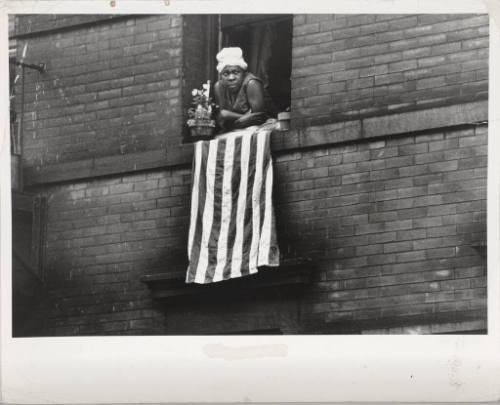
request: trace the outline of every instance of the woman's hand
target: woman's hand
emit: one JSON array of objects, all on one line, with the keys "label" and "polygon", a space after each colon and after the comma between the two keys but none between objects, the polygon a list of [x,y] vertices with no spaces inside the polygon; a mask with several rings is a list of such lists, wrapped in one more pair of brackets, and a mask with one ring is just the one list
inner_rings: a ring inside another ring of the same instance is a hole
[{"label": "woman's hand", "polygon": [[247,113],[243,115],[234,122],[233,127],[233,128],[238,129],[244,128],[255,125],[259,125],[263,124],[266,120],[267,119],[267,115],[263,112],[257,112],[255,113]]},{"label": "woman's hand", "polygon": [[226,109],[222,109],[221,111],[220,109],[219,116],[220,118],[225,121],[237,120],[238,118],[242,117],[242,114],[237,113]]},{"label": "woman's hand", "polygon": [[242,117],[242,114],[236,113],[232,111],[225,109],[223,109],[218,112],[216,119],[219,125],[223,128],[227,129],[232,128],[235,121],[241,117]]}]

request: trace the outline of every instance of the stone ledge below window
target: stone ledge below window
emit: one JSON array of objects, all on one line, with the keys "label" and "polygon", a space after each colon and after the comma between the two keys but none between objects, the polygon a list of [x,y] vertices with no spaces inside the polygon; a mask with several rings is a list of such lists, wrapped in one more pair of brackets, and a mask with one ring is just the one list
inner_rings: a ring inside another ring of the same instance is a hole
[{"label": "stone ledge below window", "polygon": [[[485,100],[432,108],[358,119],[283,131],[273,131],[271,145],[273,153],[281,153],[308,148],[320,147],[342,143],[389,137],[466,126],[487,125],[488,115],[488,102]],[[76,161],[58,163],[44,166],[40,165],[23,167],[24,182],[25,186],[80,180],[140,171],[191,166],[194,146],[190,143],[182,143],[182,135],[178,133],[179,144],[168,146],[166,150],[156,150],[120,155],[97,157]]]},{"label": "stone ledge below window", "polygon": [[278,267],[266,267],[260,268],[258,273],[251,275],[208,284],[185,283],[186,271],[177,271],[144,275],[139,280],[144,283],[150,288],[153,298],[162,300],[183,299],[196,296],[236,294],[247,292],[275,289],[286,290],[297,290],[310,284],[313,271],[315,267],[313,262],[309,260],[288,260]]}]

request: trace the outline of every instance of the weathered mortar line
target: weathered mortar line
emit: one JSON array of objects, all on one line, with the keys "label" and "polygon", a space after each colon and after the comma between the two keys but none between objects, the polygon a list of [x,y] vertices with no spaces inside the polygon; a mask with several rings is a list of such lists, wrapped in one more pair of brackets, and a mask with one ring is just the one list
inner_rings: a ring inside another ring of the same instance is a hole
[{"label": "weathered mortar line", "polygon": [[89,28],[95,26],[103,25],[110,22],[121,22],[121,21],[133,18],[150,17],[150,15],[140,15],[142,14],[132,15],[128,14],[126,15],[115,15],[106,17],[102,16],[96,20],[79,23],[72,25],[68,25],[55,28],[47,29],[42,29],[28,32],[24,33],[17,33],[8,37],[11,39],[15,39],[19,40],[26,39],[33,37],[39,38],[44,36],[61,33]]}]

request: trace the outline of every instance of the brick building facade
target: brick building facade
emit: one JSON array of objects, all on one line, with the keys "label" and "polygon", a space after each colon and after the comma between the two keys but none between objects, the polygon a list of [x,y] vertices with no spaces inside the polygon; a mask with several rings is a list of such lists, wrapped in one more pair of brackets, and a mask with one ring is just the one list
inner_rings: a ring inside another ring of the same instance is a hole
[{"label": "brick building facade", "polygon": [[[15,30],[19,59],[27,42],[26,60],[47,63],[45,72],[25,70],[23,104],[20,100],[21,81],[16,82],[16,109],[22,118],[22,158],[24,193],[42,198],[47,208],[42,222],[40,274],[30,290],[31,300],[21,299],[14,307],[14,332],[17,336],[64,335],[282,333],[484,333],[486,329],[486,213],[488,66],[488,15],[326,15],[287,16],[291,32],[291,72],[291,131],[273,133],[272,150],[275,162],[275,200],[278,234],[284,265],[279,270],[265,270],[259,275],[209,286],[185,286],[181,280],[187,264],[186,251],[189,216],[192,148],[184,124],[190,90],[214,75],[212,57],[217,46],[217,16],[190,15],[114,16],[17,15]],[[234,22],[254,25],[253,17],[234,16]],[[268,22],[283,21],[284,16],[260,16]]]}]

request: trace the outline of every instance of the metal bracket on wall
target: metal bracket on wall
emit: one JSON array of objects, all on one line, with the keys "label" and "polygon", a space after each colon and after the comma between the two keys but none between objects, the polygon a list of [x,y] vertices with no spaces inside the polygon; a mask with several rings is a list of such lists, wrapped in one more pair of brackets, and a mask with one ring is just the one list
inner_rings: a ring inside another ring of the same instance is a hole
[{"label": "metal bracket on wall", "polygon": [[15,65],[20,66],[27,68],[33,69],[38,71],[41,73],[45,72],[46,68],[46,63],[31,64],[17,61],[14,60],[9,62]]}]

